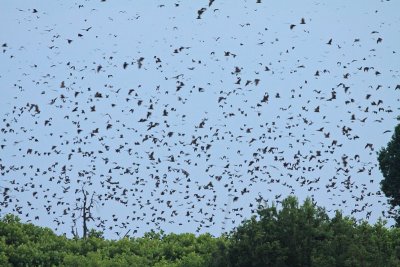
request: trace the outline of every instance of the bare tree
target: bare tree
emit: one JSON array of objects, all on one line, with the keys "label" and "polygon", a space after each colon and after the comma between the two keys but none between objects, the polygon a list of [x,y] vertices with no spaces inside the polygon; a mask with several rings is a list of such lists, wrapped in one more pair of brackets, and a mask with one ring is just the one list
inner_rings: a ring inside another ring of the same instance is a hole
[{"label": "bare tree", "polygon": [[[87,238],[89,231],[88,226],[88,222],[90,221],[94,221],[94,219],[92,211],[93,208],[96,203],[96,199],[94,199],[98,196],[93,191],[91,195],[86,189],[85,191],[84,187],[83,185],[81,190],[79,190],[82,194],[83,198],[82,199],[82,205],[79,206],[79,202],[76,203],[76,206],[74,210],[79,211],[81,215],[77,218],[73,219],[74,224],[72,227],[72,233],[74,237],[78,238],[78,234],[76,225],[76,221],[81,218],[82,218],[82,233],[83,238]],[[82,198],[78,198],[79,201]]]}]

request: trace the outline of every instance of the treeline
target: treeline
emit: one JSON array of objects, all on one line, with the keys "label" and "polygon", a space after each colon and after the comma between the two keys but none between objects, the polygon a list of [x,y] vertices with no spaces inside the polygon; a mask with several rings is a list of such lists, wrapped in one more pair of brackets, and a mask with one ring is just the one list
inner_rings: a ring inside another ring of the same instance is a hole
[{"label": "treeline", "polygon": [[92,230],[87,238],[71,239],[54,234],[50,229],[23,223],[14,215],[5,215],[0,222],[0,266],[158,266],[183,266],[187,267],[196,266],[263,266],[295,267],[300,266],[336,266],[340,267],[353,266],[400,266],[400,228],[387,228],[382,220],[372,226],[366,222],[357,223],[354,218],[346,217],[339,212],[330,219],[324,209],[315,205],[308,198],[301,206],[295,197],[287,197],[279,207],[273,206],[259,207],[257,216],[245,221],[233,231],[220,237],[214,237],[209,234],[204,234],[197,237],[193,234],[167,234],[151,232],[139,238],[124,238],[117,241],[104,239],[101,232]]}]

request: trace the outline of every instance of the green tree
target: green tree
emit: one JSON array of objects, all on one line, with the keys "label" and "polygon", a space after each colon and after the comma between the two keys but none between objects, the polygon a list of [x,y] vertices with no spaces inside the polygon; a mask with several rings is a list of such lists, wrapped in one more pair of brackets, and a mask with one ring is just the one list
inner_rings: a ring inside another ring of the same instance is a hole
[{"label": "green tree", "polygon": [[255,216],[245,222],[232,233],[229,257],[231,266],[312,266],[313,256],[318,247],[321,246],[321,241],[325,238],[322,226],[328,224],[329,218],[323,209],[316,206],[310,199],[306,199],[304,203],[300,207],[296,198],[291,196],[282,201],[282,207],[279,211],[276,206],[266,207],[261,207],[258,211],[258,218]]},{"label": "green tree", "polygon": [[[395,127],[395,131],[393,135],[386,148],[381,149],[378,156],[379,166],[384,178],[381,182],[381,188],[385,195],[389,198],[389,202],[393,210],[395,210],[394,217],[398,226],[400,226],[400,164],[400,124]],[[400,117],[397,119],[400,120]]]},{"label": "green tree", "polygon": [[0,219],[0,266],[88,266],[177,267],[201,267],[238,266],[249,267],[253,266],[286,267],[350,267],[357,266],[372,267],[379,266],[396,267],[400,266],[400,228],[387,228],[385,222],[380,220],[374,226],[366,222],[358,222],[353,218],[344,216],[338,210],[331,220],[323,208],[316,206],[309,198],[300,205],[295,197],[287,197],[278,207],[274,205],[265,207],[260,206],[257,215],[245,221],[230,233],[217,237],[207,234],[197,236],[191,233],[177,234],[150,231],[142,237],[134,238],[125,237],[119,240],[105,240],[101,233],[93,230],[88,233],[87,237],[71,238],[56,235],[51,229],[37,226],[30,223],[22,223],[17,216],[7,215]]}]

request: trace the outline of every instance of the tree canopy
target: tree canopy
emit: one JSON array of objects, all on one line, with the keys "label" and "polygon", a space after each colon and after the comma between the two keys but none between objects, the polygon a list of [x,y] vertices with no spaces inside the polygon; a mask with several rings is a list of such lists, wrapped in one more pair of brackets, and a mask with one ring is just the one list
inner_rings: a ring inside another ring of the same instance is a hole
[{"label": "tree canopy", "polygon": [[381,149],[378,156],[379,166],[384,178],[381,182],[381,188],[385,195],[389,198],[389,202],[392,208],[395,212],[394,216],[398,227],[400,224],[400,209],[399,211],[400,203],[400,124],[395,127],[395,130],[391,140],[389,142],[386,147]]},{"label": "tree canopy", "polygon": [[384,220],[371,225],[364,221],[359,223],[353,218],[344,216],[339,210],[333,218],[329,218],[324,208],[316,206],[311,199],[307,199],[300,205],[297,199],[292,196],[287,198],[279,205],[270,205],[260,206],[256,215],[245,221],[234,230],[219,237],[214,237],[209,234],[195,235],[190,233],[180,234],[157,232],[148,232],[143,237],[133,238],[126,237],[119,240],[108,240],[103,238],[101,233],[91,229],[86,238],[70,238],[54,234],[51,229],[36,226],[29,223],[22,223],[19,218],[13,215],[5,215],[0,221],[0,266],[157,266],[186,266],[232,266],[277,266],[281,267],[310,266],[350,266],[400,266],[400,228],[386,228]]}]

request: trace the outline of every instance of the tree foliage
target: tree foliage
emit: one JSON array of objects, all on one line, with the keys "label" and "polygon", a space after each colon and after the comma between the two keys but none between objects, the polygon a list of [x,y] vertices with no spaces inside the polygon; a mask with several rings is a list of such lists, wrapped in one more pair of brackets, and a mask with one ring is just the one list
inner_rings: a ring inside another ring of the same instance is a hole
[{"label": "tree foliage", "polygon": [[93,230],[89,231],[86,238],[69,238],[55,234],[48,228],[44,228],[21,222],[18,217],[7,215],[0,220],[0,266],[158,266],[193,267],[208,266],[246,266],[277,266],[281,267],[312,266],[341,266],[400,266],[400,228],[386,228],[384,221],[371,225],[366,222],[359,223],[353,218],[343,216],[339,211],[332,219],[327,215],[324,209],[315,205],[311,199],[306,199],[301,206],[295,197],[288,197],[280,205],[260,206],[257,215],[245,221],[230,233],[217,237],[207,234],[196,236],[190,233],[180,234],[150,232],[139,238],[123,238],[119,240],[108,240],[103,238],[102,233]]},{"label": "tree foliage", "polygon": [[393,135],[386,148],[381,149],[378,156],[379,166],[384,178],[381,182],[381,189],[389,199],[389,202],[392,208],[393,209],[397,210],[394,216],[398,225],[400,225],[400,215],[399,211],[400,203],[400,124],[395,127],[395,131]]},{"label": "tree foliage", "polygon": [[365,222],[357,224],[355,219],[343,216],[339,211],[331,220],[323,208],[317,207],[309,198],[300,206],[295,197],[288,197],[283,202],[280,210],[274,205],[265,207],[258,210],[258,215],[246,221],[233,232],[229,240],[229,266],[278,266],[282,267],[309,266],[400,266],[400,261],[396,251],[400,248],[400,242],[395,241],[398,234],[398,229],[387,229],[382,221],[372,226]]}]

